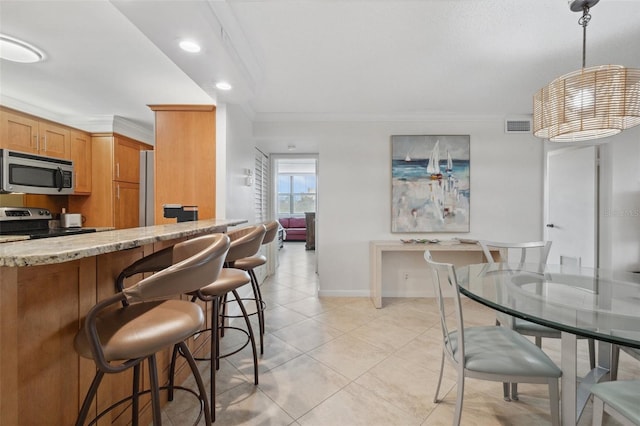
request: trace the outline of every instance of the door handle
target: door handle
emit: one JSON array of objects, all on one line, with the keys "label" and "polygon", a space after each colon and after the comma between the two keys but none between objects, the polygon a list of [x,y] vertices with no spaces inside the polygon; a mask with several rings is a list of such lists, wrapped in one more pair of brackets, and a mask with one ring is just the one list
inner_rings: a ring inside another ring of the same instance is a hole
[{"label": "door handle", "polygon": [[546,227],[550,228],[554,228],[555,227],[554,224],[546,224]]}]

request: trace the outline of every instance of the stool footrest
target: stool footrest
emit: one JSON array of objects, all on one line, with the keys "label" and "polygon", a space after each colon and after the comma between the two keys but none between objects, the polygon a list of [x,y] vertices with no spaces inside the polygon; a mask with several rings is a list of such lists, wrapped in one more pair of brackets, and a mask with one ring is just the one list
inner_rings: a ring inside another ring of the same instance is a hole
[{"label": "stool footrest", "polygon": [[[251,343],[251,339],[248,331],[238,327],[228,326],[219,327],[219,330],[235,330],[240,332],[246,335],[246,341],[238,348],[230,352],[223,354],[218,355],[218,359],[222,359],[235,354],[241,351]],[[197,361],[211,361],[211,353],[209,357],[193,357]],[[205,332],[210,332],[212,331],[211,327],[206,329],[203,329],[194,334],[193,336],[197,336]],[[179,351],[181,356],[183,354]]]},{"label": "stool footrest", "polygon": [[[228,300],[224,302],[224,304],[242,301],[252,301],[255,305],[255,303],[259,302],[260,306],[258,310],[255,310],[251,312],[247,312],[247,316],[255,315],[266,310],[266,303],[262,300],[258,300],[254,298],[242,298],[238,300],[234,299]],[[226,318],[243,318],[243,315],[231,315],[227,314],[223,315],[222,314],[219,316]]]},{"label": "stool footrest", "polygon": [[[95,425],[101,418],[114,409],[128,401],[132,401],[135,395],[129,395],[106,408],[101,412],[92,420],[87,425]],[[204,410],[204,402],[200,399],[198,394],[192,389],[181,386],[174,385],[172,390],[178,390],[185,391],[190,393],[200,401],[200,410],[197,418],[193,424],[194,426],[199,424],[203,416]],[[146,389],[138,393],[139,397],[143,395],[151,393],[151,389]],[[160,391],[169,391],[169,385],[160,387],[159,388]]]}]

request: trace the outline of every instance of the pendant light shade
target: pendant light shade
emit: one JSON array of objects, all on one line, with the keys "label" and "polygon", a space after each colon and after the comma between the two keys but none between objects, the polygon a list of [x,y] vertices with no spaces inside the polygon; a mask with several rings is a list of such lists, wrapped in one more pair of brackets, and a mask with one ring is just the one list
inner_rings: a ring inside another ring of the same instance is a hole
[{"label": "pendant light shade", "polygon": [[640,69],[628,68],[618,65],[607,65],[579,69],[556,79],[547,86],[541,89],[534,95],[533,118],[533,130],[535,136],[557,142],[569,142],[589,140],[611,136],[640,123]]},{"label": "pendant light shade", "polygon": [[640,124],[640,69],[614,65],[605,65],[586,68],[586,30],[591,17],[588,10],[600,0],[569,0],[569,8],[575,12],[582,11],[582,15],[578,22],[583,28],[582,68],[558,78],[534,94],[533,104],[533,132],[535,136],[555,142],[575,142],[608,137]]}]

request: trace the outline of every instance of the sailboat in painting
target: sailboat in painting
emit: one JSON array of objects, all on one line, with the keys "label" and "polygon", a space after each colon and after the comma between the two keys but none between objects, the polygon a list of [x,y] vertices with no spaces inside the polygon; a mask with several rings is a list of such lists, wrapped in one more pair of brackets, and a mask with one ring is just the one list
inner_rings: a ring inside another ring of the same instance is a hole
[{"label": "sailboat in painting", "polygon": [[442,174],[440,168],[440,166],[439,139],[435,144],[430,156],[427,168],[427,173],[429,173],[431,180],[437,180],[442,179]]},{"label": "sailboat in painting", "polygon": [[409,162],[413,161],[411,155],[413,151],[413,149],[410,149],[407,153],[404,160],[405,162]]}]

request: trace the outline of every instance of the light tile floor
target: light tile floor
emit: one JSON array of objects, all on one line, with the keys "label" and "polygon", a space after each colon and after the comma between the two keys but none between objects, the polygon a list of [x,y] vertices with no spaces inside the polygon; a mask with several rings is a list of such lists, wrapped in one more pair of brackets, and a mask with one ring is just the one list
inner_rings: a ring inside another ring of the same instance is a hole
[{"label": "light tile floor", "polygon": [[[439,319],[433,299],[385,299],[383,309],[375,309],[368,298],[320,298],[316,296],[318,280],[315,270],[315,251],[305,251],[303,243],[288,243],[279,251],[280,263],[274,276],[267,279],[261,287],[267,305],[264,355],[259,360],[259,386],[253,386],[251,354],[247,349],[222,361],[217,377],[216,425],[374,425],[451,425],[456,398],[455,373],[450,366],[445,367],[440,404],[432,403],[438,376],[441,350],[439,343]],[[535,425],[550,424],[547,386],[520,384],[520,402],[503,402],[501,383],[466,379],[462,425]],[[163,411],[165,425],[192,425],[192,399],[179,397]],[[466,325],[494,325],[495,312],[467,299],[464,303]],[[621,353],[620,378],[640,377],[640,364]],[[559,363],[559,342],[546,338],[542,347]],[[588,366],[586,343],[581,340],[579,369],[586,370]],[[580,421],[580,425],[591,425],[591,408],[589,404]],[[208,362],[202,362],[201,369],[206,383],[208,376]],[[232,344],[234,339],[225,337],[222,344]],[[616,425],[615,421],[606,417],[606,425]]]}]

